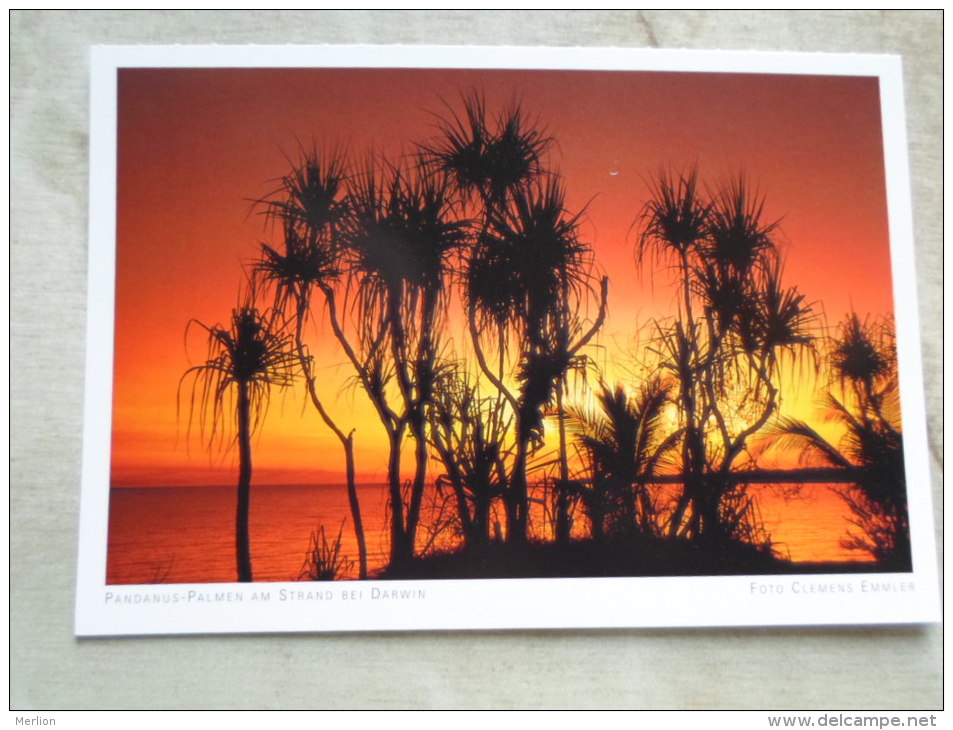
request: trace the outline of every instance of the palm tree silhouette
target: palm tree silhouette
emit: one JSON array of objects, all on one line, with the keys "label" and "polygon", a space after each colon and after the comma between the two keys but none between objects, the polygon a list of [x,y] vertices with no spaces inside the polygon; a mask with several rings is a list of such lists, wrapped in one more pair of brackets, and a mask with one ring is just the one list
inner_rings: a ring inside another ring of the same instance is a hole
[{"label": "palm tree silhouette", "polygon": [[506,462],[510,455],[510,447],[506,442],[511,420],[505,412],[504,403],[497,399],[480,396],[477,386],[471,384],[462,363],[452,363],[441,369],[429,413],[431,442],[446,472],[436,478],[438,485],[448,484],[454,493],[460,525],[467,547],[483,548],[490,540],[490,515],[493,502],[504,495],[507,482]]},{"label": "palm tree silhouette", "polygon": [[[481,366],[516,412],[516,451],[507,498],[508,536],[515,541],[526,540],[528,524],[528,492],[527,469],[530,455],[542,444],[544,410],[558,394],[567,371],[577,362],[578,354],[603,324],[606,309],[607,279],[601,282],[599,309],[595,322],[584,332],[577,310],[594,291],[591,273],[591,250],[578,236],[578,216],[566,216],[564,190],[555,178],[549,176],[544,182],[516,189],[506,205],[488,215],[488,227],[470,256],[464,276],[471,333]],[[508,334],[512,334],[515,346],[517,394],[511,392],[502,385],[502,378],[487,367],[480,339],[480,330],[496,332],[502,363]]]},{"label": "palm tree silhouette", "polygon": [[[400,411],[390,411],[383,420],[390,441],[389,480],[392,522],[391,537],[391,563],[401,563],[413,557],[416,530],[424,492],[429,457],[426,410],[432,400],[452,257],[467,241],[469,224],[458,216],[447,180],[441,174],[427,174],[422,170],[408,170],[385,162],[376,169],[372,165],[352,182],[349,198],[350,211],[342,227],[341,241],[346,251],[346,265],[354,286],[357,315],[367,357],[377,365],[379,398],[389,373],[393,375],[402,404]],[[405,429],[414,437],[416,466],[409,499],[405,505],[400,482],[400,451]]]},{"label": "palm tree silhouette", "polygon": [[779,398],[778,374],[783,353],[810,347],[811,306],[795,288],[782,285],[782,264],[773,236],[779,223],[764,221],[764,201],[741,176],[706,199],[699,193],[695,170],[681,176],[660,175],[654,189],[654,198],[642,209],[639,260],[650,254],[674,259],[681,285],[679,311],[672,323],[659,325],[655,352],[662,368],[670,372],[678,384],[677,402],[684,429],[682,456],[684,487],[673,514],[669,533],[712,538],[716,543],[728,536],[726,526],[739,524],[730,505],[746,504],[740,492],[727,501],[730,492],[745,488],[733,485],[730,474],[752,436],[764,428],[777,409]]},{"label": "palm tree silhouette", "polygon": [[663,435],[662,411],[669,398],[669,390],[657,377],[644,382],[636,396],[629,396],[620,384],[611,389],[604,383],[597,395],[598,411],[589,412],[576,408],[570,410],[570,424],[582,449],[586,452],[591,472],[588,488],[583,490],[581,496],[592,526],[592,537],[601,538],[608,532],[635,530],[647,535],[659,535],[661,530],[660,511],[648,489],[648,481],[682,437],[681,431]]},{"label": "palm tree silhouette", "polygon": [[463,97],[464,115],[459,117],[448,104],[449,116],[437,117],[438,136],[434,142],[420,145],[420,155],[423,165],[446,172],[455,192],[467,199],[476,196],[483,209],[484,216],[500,208],[514,191],[547,174],[543,157],[554,141],[538,124],[530,123],[518,103],[513,103],[493,120],[488,116],[484,95],[474,92]]},{"label": "palm tree silhouette", "polygon": [[202,431],[209,434],[209,447],[224,433],[227,409],[234,407],[237,430],[236,438],[239,448],[239,474],[237,488],[236,533],[236,557],[239,582],[250,582],[253,578],[249,534],[250,493],[252,474],[251,435],[263,418],[271,388],[289,386],[294,374],[295,359],[291,351],[291,338],[276,321],[270,311],[261,312],[255,305],[253,291],[242,305],[233,310],[229,324],[209,326],[195,320],[191,322],[206,332],[208,351],[205,363],[189,368],[180,380],[180,391],[185,379],[193,378],[190,401],[190,427],[195,409],[200,408],[200,426]]},{"label": "palm tree silhouette", "polygon": [[804,457],[817,456],[825,463],[855,471],[856,482],[837,491],[851,510],[853,524],[861,530],[861,535],[849,533],[842,543],[845,547],[866,551],[882,565],[899,570],[909,570],[911,557],[902,436],[900,419],[895,337],[891,322],[870,323],[862,321],[852,312],[840,325],[838,335],[829,342],[828,359],[835,377],[825,400],[828,419],[841,424],[843,435],[836,446],[805,422],[791,417],[780,418],[773,431],[778,442],[805,450]]},{"label": "palm tree silhouette", "polygon": [[709,233],[708,227],[712,204],[703,198],[698,189],[697,169],[692,168],[689,172],[677,177],[663,171],[658,176],[640,216],[641,230],[638,240],[638,260],[641,265],[650,257],[665,262],[672,258],[681,275],[682,307],[678,323],[667,332],[660,329],[659,336],[663,366],[672,371],[679,386],[678,402],[685,423],[683,445],[683,494],[676,506],[671,523],[671,530],[673,535],[681,528],[683,516],[689,505],[702,490],[700,483],[705,457],[705,448],[699,406],[700,397],[697,370],[699,332],[693,309],[695,262]]},{"label": "palm tree silhouette", "polygon": [[267,216],[279,224],[283,235],[281,247],[277,248],[262,243],[261,259],[256,266],[257,277],[274,287],[275,307],[283,311],[289,309],[294,326],[294,346],[311,401],[325,424],[339,440],[344,451],[346,480],[350,510],[359,552],[359,578],[367,578],[367,550],[356,483],[353,431],[346,433],[337,425],[317,393],[312,360],[303,337],[304,326],[311,315],[312,297],[316,288],[327,296],[338,283],[342,274],[341,250],[336,238],[348,210],[344,192],[347,175],[345,160],[340,151],[321,155],[312,150],[282,179],[278,188],[262,202]]},{"label": "palm tree silhouette", "polygon": [[[542,444],[543,409],[556,396],[562,430],[562,380],[580,351],[604,321],[607,285],[604,280],[596,323],[584,334],[576,312],[594,292],[591,279],[591,251],[578,236],[579,215],[567,215],[563,187],[542,161],[553,141],[539,125],[529,122],[517,103],[490,120],[483,97],[476,93],[464,98],[464,115],[438,119],[438,140],[421,148],[423,164],[444,171],[465,200],[478,200],[477,228],[463,265],[462,284],[471,340],[480,369],[515,414],[516,446],[506,496],[508,540],[526,540],[528,524],[528,494],[527,469],[530,455]],[[518,385],[517,393],[505,385],[508,357]],[[497,362],[491,367],[485,345],[496,348]],[[484,334],[490,334],[492,342],[484,343]]]}]

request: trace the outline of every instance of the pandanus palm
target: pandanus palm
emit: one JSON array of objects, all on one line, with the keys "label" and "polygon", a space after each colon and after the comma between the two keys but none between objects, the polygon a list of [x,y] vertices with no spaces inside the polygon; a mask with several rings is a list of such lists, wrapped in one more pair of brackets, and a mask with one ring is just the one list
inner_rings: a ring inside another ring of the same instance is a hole
[{"label": "pandanus palm", "polygon": [[732,267],[736,272],[747,273],[769,259],[776,251],[773,235],[780,221],[765,222],[765,199],[752,189],[751,184],[743,176],[726,184],[715,196],[709,210],[705,248],[706,259]]},{"label": "pandanus palm", "polygon": [[693,297],[697,286],[694,279],[696,261],[707,238],[711,203],[699,192],[697,171],[692,169],[686,174],[675,176],[661,171],[650,191],[650,199],[643,207],[639,220],[641,227],[637,250],[639,264],[644,265],[646,261],[673,262],[681,276],[682,312],[678,325],[670,331],[660,333],[661,348],[668,353],[663,355],[663,366],[673,370],[678,382],[678,404],[685,423],[685,436],[683,440],[683,471],[685,480],[683,494],[676,507],[672,523],[673,534],[679,529],[684,512],[702,489],[700,482],[705,456],[705,449],[699,404],[701,397],[697,375],[699,354],[698,341],[699,332],[694,313]]},{"label": "pandanus palm", "polygon": [[[439,334],[447,302],[447,287],[453,255],[468,239],[468,223],[458,217],[446,180],[438,174],[427,175],[395,166],[384,166],[383,170],[371,169],[356,179],[349,194],[351,211],[342,230],[342,241],[346,249],[346,263],[355,293],[359,326],[366,353],[379,361],[386,350],[403,406],[385,421],[390,441],[389,480],[392,520],[391,541],[391,562],[401,562],[413,556],[416,529],[425,486],[428,455],[426,410],[432,399],[440,345]],[[409,501],[405,506],[400,483],[400,453],[404,430],[408,429],[415,441],[416,468]]]},{"label": "pandanus palm", "polygon": [[697,170],[693,169],[679,177],[661,171],[650,189],[650,198],[641,211],[639,222],[641,226],[636,252],[641,265],[647,260],[668,263],[673,259],[682,276],[682,291],[686,322],[693,322],[692,293],[692,264],[708,235],[709,219],[712,205],[702,195],[698,188]]},{"label": "pandanus palm", "polygon": [[282,180],[278,189],[262,202],[267,216],[278,224],[283,234],[281,245],[276,248],[263,243],[261,257],[256,268],[257,277],[274,287],[276,309],[292,309],[295,349],[311,401],[325,424],[341,442],[344,451],[348,497],[359,554],[359,577],[367,578],[366,545],[356,483],[353,432],[345,433],[331,416],[317,392],[311,357],[303,337],[304,327],[311,314],[311,303],[315,290],[322,292],[332,313],[334,290],[341,277],[341,252],[336,240],[336,235],[348,210],[343,192],[347,176],[344,157],[337,153],[322,155],[310,151]]},{"label": "pandanus palm", "polygon": [[270,312],[263,312],[255,306],[250,296],[247,302],[234,310],[229,324],[209,326],[197,321],[191,322],[207,333],[207,357],[204,363],[188,369],[183,376],[180,387],[191,377],[190,414],[199,408],[200,429],[209,435],[210,446],[220,437],[230,408],[235,408],[236,439],[239,449],[239,474],[237,488],[236,532],[236,556],[238,580],[245,583],[253,580],[249,532],[250,492],[252,475],[251,437],[254,430],[261,423],[272,387],[286,387],[291,383],[296,363],[292,350],[292,338],[278,324]]},{"label": "pandanus palm", "polygon": [[[543,408],[560,389],[564,373],[601,324],[605,314],[606,285],[603,281],[599,311],[595,324],[583,335],[575,310],[581,308],[590,292],[589,250],[577,235],[578,216],[566,215],[563,190],[543,162],[552,140],[540,126],[528,120],[517,103],[492,119],[480,93],[464,98],[464,115],[439,119],[437,140],[421,149],[423,165],[444,171],[465,200],[478,200],[479,215],[473,245],[464,257],[462,284],[472,344],[481,370],[516,415],[516,451],[507,492],[508,537],[516,541],[527,538],[527,460],[532,444],[541,438]],[[512,392],[504,382],[508,356],[519,384],[519,393]],[[485,345],[496,348],[498,359],[491,367]],[[494,342],[484,343],[485,334],[493,335]]]},{"label": "pandanus palm", "polygon": [[[895,341],[892,327],[886,323],[876,324],[864,323],[853,312],[841,323],[838,335],[829,343],[828,360],[835,379],[826,397],[827,418],[841,425],[843,435],[837,444],[832,443],[805,422],[794,418],[780,418],[775,430],[775,440],[802,449],[805,456],[815,455],[829,465],[855,470],[857,481],[838,491],[853,514],[852,523],[861,529],[862,535],[849,534],[843,542],[846,547],[866,551],[883,564],[899,570],[909,570],[910,559],[909,529],[902,438],[900,423]],[[839,388],[839,397],[832,392]]]},{"label": "pandanus palm", "polygon": [[[707,347],[714,355],[701,371],[706,404],[716,435],[712,440],[719,459],[709,459],[710,472],[700,503],[702,520],[708,524],[710,533],[719,534],[723,526],[735,524],[737,515],[730,515],[731,504],[745,504],[744,485],[730,487],[728,477],[752,436],[761,431],[776,412],[780,395],[780,360],[786,353],[813,356],[811,329],[815,319],[811,305],[796,287],[784,286],[782,260],[774,238],[779,222],[765,221],[765,202],[742,176],[716,194],[710,213],[709,232],[698,267],[699,297],[706,311]],[[732,488],[734,499],[727,499]]]},{"label": "pandanus palm", "polygon": [[889,427],[891,419],[884,415],[884,404],[889,405],[896,396],[896,349],[894,332],[889,322],[874,325],[862,323],[856,313],[851,313],[841,325],[840,334],[832,347],[831,358],[832,365],[842,387],[849,384],[858,403],[863,420],[876,420]]},{"label": "pandanus palm", "polygon": [[[654,190],[655,197],[643,208],[640,259],[650,252],[673,258],[679,271],[681,292],[680,311],[673,325],[659,327],[660,362],[678,378],[678,404],[685,430],[682,458],[685,489],[676,506],[671,526],[672,533],[721,536],[723,500],[730,486],[729,474],[750,437],[763,428],[776,409],[779,395],[779,359],[781,353],[809,346],[810,306],[796,289],[782,286],[780,258],[773,237],[778,223],[764,221],[765,204],[742,176],[705,200],[698,192],[695,171],[676,179],[662,174]],[[690,520],[682,522],[690,506]]]},{"label": "pandanus palm", "polygon": [[462,118],[451,110],[448,117],[438,118],[438,137],[433,143],[421,145],[421,157],[425,166],[441,170],[446,173],[456,192],[467,198],[476,196],[482,204],[485,215],[499,208],[515,190],[546,175],[543,158],[553,141],[542,129],[528,121],[520,106],[515,103],[494,119],[489,118],[484,97],[477,92],[463,98],[464,112]]},{"label": "pandanus palm", "polygon": [[[580,352],[600,327],[605,315],[607,281],[602,282],[598,317],[584,334],[576,311],[592,292],[590,249],[578,236],[578,216],[566,215],[563,188],[551,177],[546,182],[516,190],[508,204],[489,216],[488,226],[472,254],[465,275],[466,299],[475,347],[486,374],[507,398],[516,414],[516,452],[508,499],[508,534],[515,540],[525,539],[528,523],[528,501],[527,467],[530,454],[541,441],[544,408],[559,394],[563,379]],[[479,333],[481,329],[495,331],[501,344],[510,333],[515,339],[518,395],[506,390],[500,377],[490,371],[483,356]]]},{"label": "pandanus palm", "polygon": [[452,365],[442,369],[429,414],[431,441],[444,468],[444,474],[438,477],[438,484],[449,484],[454,493],[460,525],[468,547],[486,546],[490,538],[490,513],[493,502],[505,494],[507,451],[506,437],[509,430],[509,420],[499,399],[480,396],[477,387],[469,383],[462,365]]},{"label": "pandanus palm", "polygon": [[[486,246],[493,220],[503,215],[508,202],[548,176],[543,159],[553,141],[539,126],[528,122],[519,105],[514,104],[493,119],[488,114],[484,97],[476,92],[463,98],[464,114],[460,116],[451,110],[449,116],[438,118],[438,135],[434,141],[421,147],[420,155],[423,167],[444,172],[455,191],[465,202],[477,201],[477,208],[471,216],[477,230],[471,238],[474,244],[463,257],[463,286],[468,303],[469,330],[477,358],[482,370],[504,398],[516,409],[515,398],[503,384],[507,326],[512,318],[513,304],[511,297],[518,284],[512,278],[516,273],[507,259],[507,251],[496,251]],[[493,369],[488,363],[481,340],[481,332],[488,328],[497,335],[498,365]]]}]

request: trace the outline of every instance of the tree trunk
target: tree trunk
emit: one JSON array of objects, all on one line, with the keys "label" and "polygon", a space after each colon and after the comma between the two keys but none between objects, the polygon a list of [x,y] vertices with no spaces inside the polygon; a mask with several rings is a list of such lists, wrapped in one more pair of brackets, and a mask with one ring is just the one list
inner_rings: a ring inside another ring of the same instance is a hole
[{"label": "tree trunk", "polygon": [[367,564],[366,545],[356,485],[356,474],[353,439],[353,431],[347,435],[338,427],[324,407],[317,393],[309,359],[306,355],[303,340],[302,331],[307,312],[305,301],[299,301],[297,314],[296,343],[298,358],[305,376],[310,397],[320,416],[329,429],[333,431],[340,441],[345,452],[347,487],[352,519],[359,550],[359,579],[367,579]]},{"label": "tree trunk", "polygon": [[352,519],[359,549],[359,579],[367,579],[367,552],[364,532],[358,496],[356,486],[356,474],[353,443],[353,434],[349,434],[342,442],[345,451],[346,463],[347,487]]},{"label": "tree trunk", "polygon": [[238,422],[238,435],[240,450],[240,464],[237,494],[236,535],[236,550],[238,582],[252,582],[252,575],[249,530],[250,492],[252,469],[251,442],[250,400],[248,382],[239,382]]},{"label": "tree trunk", "polygon": [[403,499],[401,492],[400,467],[401,456],[400,452],[401,438],[399,433],[390,436],[390,449],[388,469],[388,476],[391,517],[391,530],[390,561],[391,565],[398,565],[405,564],[412,557],[413,545],[408,543],[404,520]]},{"label": "tree trunk", "polygon": [[570,541],[572,528],[572,522],[570,516],[571,498],[568,481],[558,480],[555,486],[556,493],[555,516],[555,533],[554,537],[556,542],[564,545]]},{"label": "tree trunk", "polygon": [[[429,457],[427,430],[426,408],[431,404],[433,396],[433,382],[431,376],[423,377],[422,372],[434,373],[435,367],[434,343],[438,300],[437,291],[431,288],[425,288],[423,295],[420,330],[416,356],[417,370],[416,397],[406,401],[406,408],[410,415],[409,427],[416,444],[415,452],[416,456],[415,474],[407,518],[407,530],[412,546],[415,541],[415,537],[426,483]],[[407,393],[412,394],[413,388]]]},{"label": "tree trunk", "polygon": [[415,473],[408,510],[406,531],[413,550],[426,481],[427,469],[429,458],[429,452],[427,446],[424,418],[422,412],[413,416],[410,429],[415,442]]},{"label": "tree trunk", "polygon": [[506,541],[512,543],[521,544],[526,542],[528,534],[528,486],[526,473],[528,457],[527,452],[529,442],[520,435],[514,467],[506,497],[507,529]]},{"label": "tree trunk", "polygon": [[483,491],[474,495],[474,506],[473,510],[474,514],[470,529],[471,535],[471,544],[479,548],[486,547],[490,541],[490,517],[491,499],[488,494]]},{"label": "tree trunk", "polygon": [[[478,510],[472,518],[467,500],[466,486],[463,474],[451,443],[452,437],[450,433],[453,427],[453,421],[445,417],[435,419],[435,423],[431,424],[431,433],[433,437],[434,445],[446,472],[446,478],[438,477],[437,482],[438,487],[443,483],[449,482],[453,492],[458,516],[467,546],[474,543],[474,521]],[[462,438],[458,450],[462,456],[463,450]],[[443,438],[445,434],[449,434],[447,438]]]}]

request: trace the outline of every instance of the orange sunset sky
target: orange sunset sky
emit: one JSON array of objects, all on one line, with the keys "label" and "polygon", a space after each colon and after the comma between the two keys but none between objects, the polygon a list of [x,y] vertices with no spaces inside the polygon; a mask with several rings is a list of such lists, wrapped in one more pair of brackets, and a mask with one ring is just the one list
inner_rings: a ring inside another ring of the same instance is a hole
[{"label": "orange sunset sky", "polygon": [[[675,309],[667,271],[638,272],[632,226],[648,196],[646,183],[661,169],[680,171],[696,164],[702,181],[715,186],[743,172],[766,197],[766,218],[783,219],[778,239],[786,261],[785,275],[834,325],[852,308],[862,316],[891,312],[892,302],[878,83],[877,78],[640,72],[410,70],[284,70],[124,69],[119,72],[117,264],[112,486],[213,484],[234,482],[236,451],[208,453],[196,429],[187,437],[188,404],[177,414],[177,393],[182,373],[205,358],[204,340],[195,328],[187,339],[186,324],[193,318],[210,325],[226,322],[260,242],[274,239],[252,202],[271,193],[301,147],[343,147],[359,162],[372,150],[394,157],[436,136],[435,115],[461,109],[461,94],[481,90],[491,111],[515,100],[557,140],[548,157],[564,178],[571,212],[587,207],[580,231],[593,248],[598,268],[610,276],[609,317],[599,337],[599,361],[622,373],[638,327]],[[341,446],[298,392],[275,393],[254,445],[255,483],[344,482]],[[317,325],[310,338],[319,363],[321,392],[342,429],[356,428],[358,470],[363,481],[381,481],[385,471],[383,431],[361,393],[347,386],[350,370],[337,348]],[[813,385],[799,397],[805,410],[815,397]]]}]

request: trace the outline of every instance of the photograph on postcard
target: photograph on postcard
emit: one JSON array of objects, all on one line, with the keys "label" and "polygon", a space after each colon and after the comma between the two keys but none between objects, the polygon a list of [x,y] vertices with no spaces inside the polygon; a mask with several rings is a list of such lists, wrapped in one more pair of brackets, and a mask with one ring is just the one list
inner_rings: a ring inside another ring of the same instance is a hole
[{"label": "photograph on postcard", "polygon": [[913,585],[909,461],[923,452],[899,392],[897,303],[914,292],[895,289],[880,76],[873,74],[638,69],[409,67],[119,66],[115,72],[114,320],[111,340],[108,484],[97,485],[106,513],[102,566],[106,603],[128,586],[193,587],[164,593],[171,603],[202,596],[204,584],[282,584],[275,595],[330,596],[336,582],[352,593],[431,592],[440,581],[758,577],[746,591],[855,592],[861,584],[901,593]]}]

